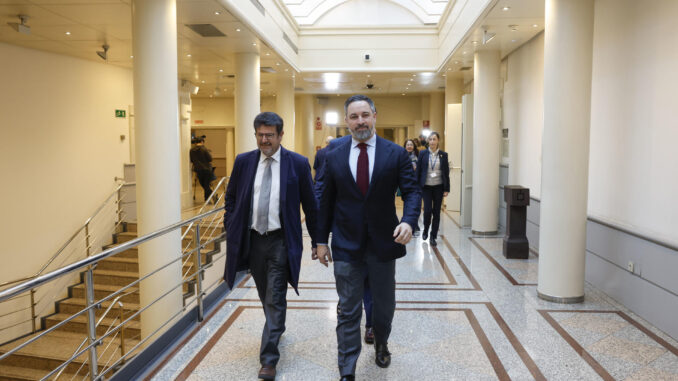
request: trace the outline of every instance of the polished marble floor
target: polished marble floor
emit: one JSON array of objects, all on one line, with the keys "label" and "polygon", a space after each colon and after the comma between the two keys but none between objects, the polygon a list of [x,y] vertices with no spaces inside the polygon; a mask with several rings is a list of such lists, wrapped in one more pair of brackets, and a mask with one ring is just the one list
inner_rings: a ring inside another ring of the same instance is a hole
[{"label": "polished marble floor", "polygon": [[[356,372],[356,380],[678,380],[678,343],[594,288],[587,285],[585,303],[570,305],[555,304],[538,299],[536,293],[538,254],[533,252],[527,260],[508,260],[503,257],[501,237],[476,237],[458,226],[453,213],[444,213],[438,247],[434,248],[418,236],[408,246],[408,255],[397,262],[397,304],[389,346],[392,353],[392,365],[385,370],[374,365],[374,348],[364,345]],[[153,372],[152,380],[257,380],[258,352],[264,319],[252,280],[247,276],[171,357]],[[331,267],[325,268],[305,254],[300,277],[300,296],[290,289],[288,293],[287,329],[280,342],[281,359],[278,365],[278,380],[338,380],[335,325],[337,296]]]}]

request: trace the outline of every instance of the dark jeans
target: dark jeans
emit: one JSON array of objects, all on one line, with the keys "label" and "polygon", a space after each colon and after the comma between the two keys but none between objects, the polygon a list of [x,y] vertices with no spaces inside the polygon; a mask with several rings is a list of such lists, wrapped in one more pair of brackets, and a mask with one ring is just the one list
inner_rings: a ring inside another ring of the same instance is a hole
[{"label": "dark jeans", "polygon": [[285,330],[287,300],[286,300],[288,277],[288,263],[287,250],[284,240],[284,235],[281,230],[273,234],[263,236],[252,230],[250,234],[249,268],[256,285],[259,297],[262,304],[266,320],[262,334],[260,353],[260,364],[276,366],[280,357],[278,345],[281,336]]},{"label": "dark jeans", "polygon": [[197,170],[196,173],[199,182],[204,191],[204,199],[206,202],[212,192],[210,185],[213,178],[213,174],[211,170]]},{"label": "dark jeans", "polygon": [[443,185],[442,185],[430,186],[424,186],[422,190],[422,194],[424,205],[424,232],[429,231],[429,225],[430,227],[430,239],[436,239],[440,223],[440,217],[443,195]]}]

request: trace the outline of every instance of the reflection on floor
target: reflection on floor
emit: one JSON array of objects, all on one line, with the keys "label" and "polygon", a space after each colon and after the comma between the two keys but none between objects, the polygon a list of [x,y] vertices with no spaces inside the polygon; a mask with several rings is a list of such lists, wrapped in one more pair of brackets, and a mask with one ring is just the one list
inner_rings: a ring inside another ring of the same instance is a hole
[{"label": "reflection on floor", "polygon": [[[678,343],[592,287],[587,286],[585,303],[572,305],[555,304],[538,299],[536,293],[538,255],[533,252],[528,260],[506,260],[501,253],[502,241],[497,237],[472,237],[469,229],[461,229],[450,214],[442,216],[441,237],[438,248],[430,247],[426,241],[416,238],[408,245],[408,255],[397,262],[397,305],[389,347],[392,353],[392,365],[385,370],[374,365],[374,349],[370,346],[363,347],[356,374],[357,380],[600,380],[678,380]],[[264,319],[252,280],[248,276],[220,306],[153,375],[153,380],[254,380],[259,369],[258,352]],[[332,270],[310,260],[310,255],[306,255],[302,265],[299,297],[291,289],[288,293],[287,329],[280,342],[281,358],[277,368],[279,380],[338,380],[339,376],[336,363],[336,295]]]}]

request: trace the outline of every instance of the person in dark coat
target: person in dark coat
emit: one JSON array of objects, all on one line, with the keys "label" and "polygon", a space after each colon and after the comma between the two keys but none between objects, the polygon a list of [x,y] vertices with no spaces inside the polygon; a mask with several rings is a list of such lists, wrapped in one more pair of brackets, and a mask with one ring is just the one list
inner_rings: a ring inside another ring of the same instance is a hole
[{"label": "person in dark coat", "polygon": [[214,179],[214,175],[212,171],[212,156],[204,145],[204,136],[193,140],[195,144],[190,151],[190,159],[199,182],[204,191],[204,199],[206,202],[212,192],[210,183]]},{"label": "person in dark coat", "polygon": [[[362,312],[361,303],[364,287],[364,279],[368,279],[373,298],[373,311],[372,322],[374,327],[375,363],[384,369],[390,365],[391,355],[387,345],[395,309],[395,261],[406,254],[405,244],[409,242],[420,211],[421,195],[409,157],[403,147],[376,136],[376,109],[372,100],[364,95],[354,95],[345,101],[345,120],[353,137],[346,139],[338,139],[336,147],[328,152],[322,175],[322,190],[320,199],[318,219],[318,259],[325,266],[334,259],[334,272],[339,302],[337,318],[338,365],[342,380],[354,380],[356,364],[361,350],[360,324]],[[404,198],[403,217],[399,220],[396,213],[395,194],[399,186]],[[332,233],[331,254],[328,245],[330,231]]]},{"label": "person in dark coat", "polygon": [[287,283],[291,285],[297,293],[303,243],[300,212],[300,204],[304,212],[308,231],[312,241],[312,258],[315,258],[317,216],[317,204],[313,191],[313,183],[308,159],[285,149],[280,145],[283,134],[283,121],[276,113],[264,112],[255,117],[254,126],[258,149],[237,155],[226,193],[224,225],[227,233],[227,255],[224,278],[232,289],[237,271],[250,269],[267,320],[263,331],[260,352],[261,368],[257,377],[267,380],[275,380],[276,366],[280,357],[278,345],[281,336],[285,329]]}]

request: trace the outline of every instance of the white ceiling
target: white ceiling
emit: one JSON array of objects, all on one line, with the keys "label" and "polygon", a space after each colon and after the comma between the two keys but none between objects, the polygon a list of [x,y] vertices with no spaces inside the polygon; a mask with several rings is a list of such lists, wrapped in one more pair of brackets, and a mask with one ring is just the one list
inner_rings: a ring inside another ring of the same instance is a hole
[{"label": "white ceiling", "polygon": [[[340,75],[337,89],[325,89],[323,73],[296,73],[254,34],[215,0],[177,0],[178,35],[178,69],[180,78],[189,80],[200,87],[199,97],[211,96],[218,87],[221,96],[233,96],[234,79],[227,76],[234,73],[233,57],[236,52],[260,52],[261,66],[273,68],[275,73],[261,73],[262,96],[275,95],[275,81],[278,76],[295,76],[298,92],[311,93],[342,94],[359,92],[387,94],[411,94],[440,91],[445,81],[444,75],[460,77],[472,75],[472,71],[458,72],[462,66],[472,66],[474,49],[500,49],[502,57],[543,30],[544,0],[500,0],[484,21],[478,23],[475,29],[450,59],[446,70],[430,75],[419,73],[344,73]],[[0,41],[35,49],[101,62],[95,51],[101,51],[103,43],[109,45],[108,64],[131,68],[133,64],[131,14],[130,0],[0,0]],[[224,33],[227,37],[202,37],[188,28],[185,24],[212,24]],[[19,22],[19,14],[28,15],[32,34],[26,35],[15,31],[7,22]],[[482,41],[482,25],[498,35],[487,46],[475,45],[471,41]],[[374,85],[371,90],[364,87],[369,81]],[[517,31],[511,31],[508,25],[517,25]],[[507,12],[500,9],[505,6],[511,7]]]}]

